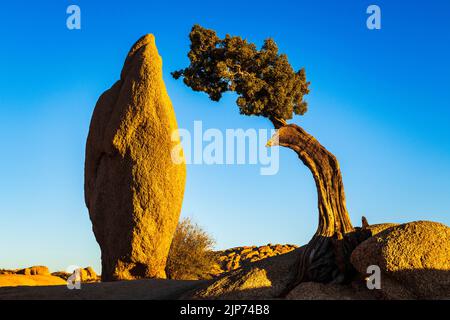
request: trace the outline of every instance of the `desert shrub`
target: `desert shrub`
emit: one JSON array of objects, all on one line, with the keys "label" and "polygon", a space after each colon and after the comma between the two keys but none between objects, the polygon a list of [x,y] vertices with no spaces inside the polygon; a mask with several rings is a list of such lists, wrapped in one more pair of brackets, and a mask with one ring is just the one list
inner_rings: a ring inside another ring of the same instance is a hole
[{"label": "desert shrub", "polygon": [[189,218],[185,218],[179,222],[170,249],[166,269],[167,276],[171,279],[190,280],[207,279],[211,278],[211,271],[215,263],[216,254],[212,249],[215,243],[214,239],[197,224],[193,222]]}]

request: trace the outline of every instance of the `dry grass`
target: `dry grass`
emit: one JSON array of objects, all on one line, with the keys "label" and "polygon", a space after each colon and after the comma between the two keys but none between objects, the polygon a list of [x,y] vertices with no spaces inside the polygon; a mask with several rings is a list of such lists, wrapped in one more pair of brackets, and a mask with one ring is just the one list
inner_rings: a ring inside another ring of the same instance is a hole
[{"label": "dry grass", "polygon": [[207,279],[211,278],[211,273],[216,261],[216,253],[212,251],[213,246],[215,242],[209,235],[196,224],[192,222],[188,217],[178,223],[174,236],[169,253],[166,268],[167,278],[181,280],[192,280]]}]

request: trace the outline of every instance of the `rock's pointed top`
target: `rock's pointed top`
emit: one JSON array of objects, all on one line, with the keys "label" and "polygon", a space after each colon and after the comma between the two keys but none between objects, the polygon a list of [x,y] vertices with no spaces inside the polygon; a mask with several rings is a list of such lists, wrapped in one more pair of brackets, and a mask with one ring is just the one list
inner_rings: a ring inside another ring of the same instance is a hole
[{"label": "rock's pointed top", "polygon": [[146,34],[137,40],[134,45],[130,49],[127,57],[129,57],[133,56],[135,52],[144,46],[148,46],[147,45],[152,47],[156,50],[155,38],[153,34]]},{"label": "rock's pointed top", "polygon": [[136,53],[143,48],[146,47],[146,50],[150,50],[149,51],[160,59],[156,45],[155,40],[155,38],[153,34],[146,34],[137,40],[134,44],[129,51],[122,70],[121,75],[122,80],[125,76],[128,71],[131,64]]}]

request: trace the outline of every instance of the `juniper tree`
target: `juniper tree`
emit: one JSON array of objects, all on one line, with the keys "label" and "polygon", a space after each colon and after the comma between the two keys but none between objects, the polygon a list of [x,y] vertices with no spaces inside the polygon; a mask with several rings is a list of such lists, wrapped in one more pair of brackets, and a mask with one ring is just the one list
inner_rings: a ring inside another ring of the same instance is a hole
[{"label": "juniper tree", "polygon": [[184,83],[195,91],[205,92],[212,101],[219,101],[225,92],[235,92],[237,96],[236,103],[241,114],[267,117],[277,130],[276,137],[269,140],[268,145],[278,145],[292,149],[312,173],[316,185],[318,197],[319,225],[313,237],[299,256],[298,269],[287,291],[301,281],[334,282],[345,282],[352,278],[354,271],[349,261],[350,255],[354,248],[369,235],[367,230],[353,227],[347,212],[343,182],[338,160],[310,134],[296,124],[288,124],[286,120],[292,119],[293,115],[303,115],[308,110],[304,97],[309,91],[309,86],[304,69],[294,70],[285,54],[279,54],[277,44],[270,38],[266,40],[260,49],[241,37],[227,35],[223,38],[218,37],[215,31],[206,29],[198,25],[194,25],[190,33],[189,67],[171,73],[175,79],[183,78]]}]

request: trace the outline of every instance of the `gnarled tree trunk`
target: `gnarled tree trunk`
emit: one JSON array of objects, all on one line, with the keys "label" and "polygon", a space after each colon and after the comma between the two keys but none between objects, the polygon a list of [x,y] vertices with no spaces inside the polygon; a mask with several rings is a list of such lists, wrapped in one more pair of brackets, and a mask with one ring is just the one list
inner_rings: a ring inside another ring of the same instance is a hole
[{"label": "gnarled tree trunk", "polygon": [[300,127],[294,124],[286,124],[283,120],[271,119],[277,132],[268,143],[269,146],[274,145],[284,146],[295,151],[301,160],[311,171],[317,188],[318,198],[319,224],[316,232],[299,258],[296,275],[286,292],[287,292],[301,282],[306,281],[343,283],[354,275],[354,270],[350,263],[350,255],[354,248],[368,236],[366,231],[360,228],[353,228],[346,207],[344,188],[339,164],[335,156],[320,144],[315,138]]}]

